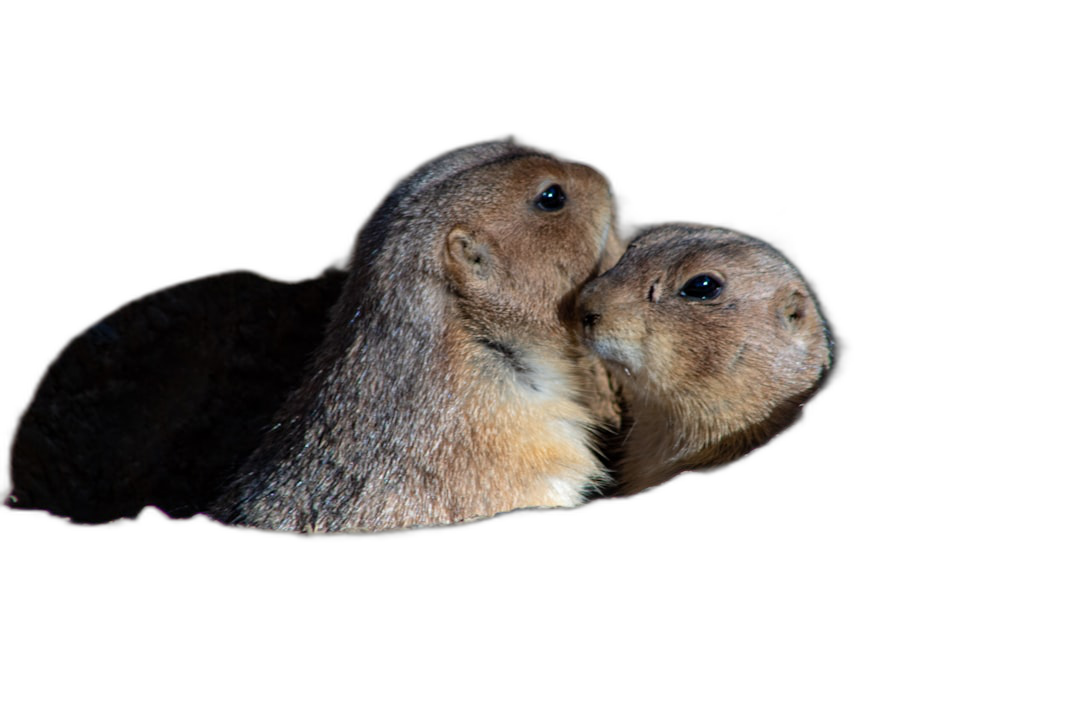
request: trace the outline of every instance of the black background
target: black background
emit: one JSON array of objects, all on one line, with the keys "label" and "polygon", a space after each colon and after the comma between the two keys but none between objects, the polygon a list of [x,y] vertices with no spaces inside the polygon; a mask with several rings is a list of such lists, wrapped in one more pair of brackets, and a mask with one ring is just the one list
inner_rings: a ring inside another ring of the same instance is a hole
[{"label": "black background", "polygon": [[[571,53],[558,43],[510,55],[514,41],[464,58],[450,51],[411,67],[406,51],[354,54],[344,39],[330,58],[266,40],[253,49],[231,50],[237,37],[219,37],[210,45],[175,40],[161,49],[150,35],[141,41],[99,48],[22,80],[15,211],[19,217],[3,262],[6,333],[2,434],[7,438],[44,366],[68,338],[123,302],[165,285],[221,270],[248,268],[292,280],[311,275],[345,255],[357,228],[392,183],[435,153],[505,133],[602,169],[616,188],[624,221],[695,220],[746,232],[779,248],[810,280],[837,341],[835,367],[803,423],[776,444],[715,477],[688,477],[635,499],[597,503],[574,511],[516,513],[465,527],[362,538],[294,538],[153,518],[101,528],[76,528],[42,515],[0,511],[5,540],[18,572],[85,573],[130,582],[156,578],[197,585],[206,581],[309,587],[363,578],[424,579],[433,574],[513,579],[530,586],[569,571],[637,579],[645,585],[687,584],[709,594],[718,578],[753,602],[779,603],[790,593],[814,594],[838,585],[873,594],[889,592],[881,567],[900,568],[920,532],[904,518],[916,490],[896,477],[896,458],[880,446],[892,401],[872,350],[874,330],[880,326],[881,271],[889,265],[907,218],[904,173],[918,147],[912,109],[899,99],[909,83],[901,63],[865,54],[867,46],[806,46],[772,66],[712,43],[659,64],[642,39],[628,40],[618,53]],[[635,602],[620,596],[608,610]]]}]

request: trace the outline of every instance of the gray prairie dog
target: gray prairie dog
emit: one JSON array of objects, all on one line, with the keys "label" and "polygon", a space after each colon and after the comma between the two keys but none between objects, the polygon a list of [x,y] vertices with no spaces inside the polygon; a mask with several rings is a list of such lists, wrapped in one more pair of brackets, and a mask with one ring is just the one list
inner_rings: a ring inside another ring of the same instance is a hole
[{"label": "gray prairie dog", "polygon": [[463,521],[522,507],[576,505],[608,475],[593,453],[591,367],[575,327],[574,302],[581,287],[612,261],[613,207],[608,183],[597,171],[506,142],[488,144],[452,153],[421,168],[391,193],[360,233],[340,298],[332,309],[326,335],[301,386],[291,394],[258,448],[208,512],[225,523],[298,531],[378,530]]},{"label": "gray prairie dog", "polygon": [[586,342],[605,362],[622,391],[628,412],[610,449],[617,483],[615,494],[633,494],[663,482],[682,471],[710,467],[731,461],[762,444],[795,421],[804,403],[815,393],[832,363],[832,338],[815,298],[795,267],[768,244],[729,230],[693,225],[654,226],[634,239],[615,268],[586,285],[577,304]]}]

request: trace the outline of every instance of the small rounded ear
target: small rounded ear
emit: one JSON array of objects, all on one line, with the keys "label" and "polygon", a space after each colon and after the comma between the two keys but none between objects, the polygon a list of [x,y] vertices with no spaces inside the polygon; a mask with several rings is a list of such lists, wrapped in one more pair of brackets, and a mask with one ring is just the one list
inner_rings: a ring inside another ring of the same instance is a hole
[{"label": "small rounded ear", "polygon": [[455,227],[447,234],[445,261],[447,271],[451,278],[459,282],[487,278],[492,268],[492,259],[489,245],[460,227]]},{"label": "small rounded ear", "polygon": [[781,301],[778,311],[778,315],[781,322],[785,327],[794,332],[804,330],[812,324],[812,319],[808,317],[812,314],[812,306],[810,298],[799,288],[789,288],[781,293]]}]

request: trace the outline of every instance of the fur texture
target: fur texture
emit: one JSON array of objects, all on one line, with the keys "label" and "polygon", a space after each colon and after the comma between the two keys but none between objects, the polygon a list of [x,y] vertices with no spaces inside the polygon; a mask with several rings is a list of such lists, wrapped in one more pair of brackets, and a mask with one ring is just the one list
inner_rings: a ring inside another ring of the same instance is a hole
[{"label": "fur texture", "polygon": [[[812,292],[793,265],[769,244],[729,230],[693,225],[663,225],[640,233],[614,268],[585,287],[578,302],[586,343],[606,362],[628,405],[621,432],[611,439],[609,451],[617,468],[617,494],[632,494],[668,480],[680,471],[726,464],[766,442],[797,419],[803,404],[817,391],[833,361],[831,334]],[[693,279],[706,277],[720,289],[715,297],[693,298]]]},{"label": "fur texture", "polygon": [[[569,164],[510,143],[487,145],[482,163],[463,163],[455,152],[422,169],[390,195],[360,234],[344,288],[310,373],[290,397],[260,445],[210,512],[224,522],[299,531],[375,530],[463,521],[521,507],[575,505],[606,475],[592,451],[585,355],[565,309],[604,263],[613,220],[609,187],[601,175],[584,166]],[[569,199],[558,211],[543,211],[536,206],[537,195],[557,183]]]}]

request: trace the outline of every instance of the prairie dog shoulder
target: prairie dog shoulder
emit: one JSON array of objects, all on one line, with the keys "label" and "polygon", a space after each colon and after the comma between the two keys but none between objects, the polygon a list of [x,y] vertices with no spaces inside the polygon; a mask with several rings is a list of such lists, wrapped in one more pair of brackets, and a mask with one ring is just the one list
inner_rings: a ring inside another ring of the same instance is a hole
[{"label": "prairie dog shoulder", "polygon": [[815,392],[832,362],[832,339],[815,297],[795,267],[767,243],[729,230],[695,225],[664,225],[647,230],[633,240],[616,267],[585,286],[577,306],[587,345],[600,356],[620,384],[630,407],[621,444],[625,453],[618,465],[619,493],[631,494],[665,481],[682,470],[714,466],[732,460],[766,441],[796,420],[802,404]]},{"label": "prairie dog shoulder", "polygon": [[372,530],[468,520],[520,507],[575,505],[606,473],[591,451],[590,416],[583,399],[589,390],[581,343],[572,325],[572,304],[584,282],[595,276],[607,250],[613,211],[608,183],[597,171],[506,142],[464,148],[425,165],[390,194],[359,235],[346,280],[310,374],[281,410],[274,426],[211,513],[226,522],[292,530]]}]

